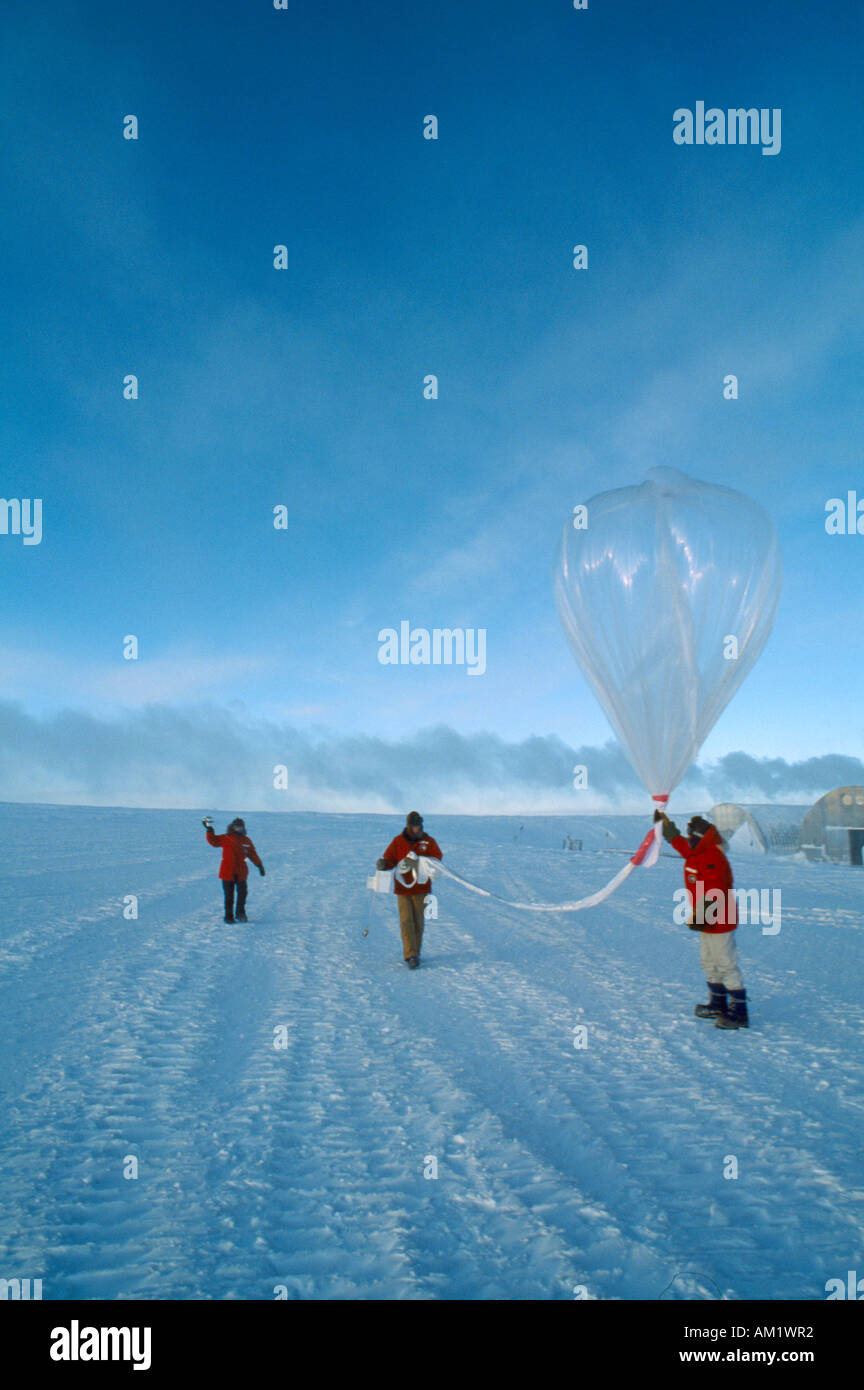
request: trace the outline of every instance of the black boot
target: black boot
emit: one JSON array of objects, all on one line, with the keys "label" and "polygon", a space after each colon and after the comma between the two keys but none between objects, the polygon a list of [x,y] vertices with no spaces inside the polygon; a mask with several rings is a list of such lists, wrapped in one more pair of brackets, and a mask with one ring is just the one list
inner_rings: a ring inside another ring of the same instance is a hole
[{"label": "black boot", "polygon": [[746,990],[729,990],[729,1007],[727,1012],[716,1019],[715,1027],[734,1029],[749,1027],[749,1021],[746,1000]]},{"label": "black boot", "polygon": [[708,982],[710,998],[708,1003],[697,1005],[694,1012],[697,1017],[704,1018],[716,1018],[727,1015],[727,991],[724,984]]}]

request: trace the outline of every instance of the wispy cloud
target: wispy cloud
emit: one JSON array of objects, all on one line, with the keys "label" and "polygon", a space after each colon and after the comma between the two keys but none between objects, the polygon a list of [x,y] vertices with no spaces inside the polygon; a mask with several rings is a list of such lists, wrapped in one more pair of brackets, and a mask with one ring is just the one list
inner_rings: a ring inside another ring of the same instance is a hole
[{"label": "wispy cloud", "polygon": [[3,689],[7,697],[37,702],[49,698],[55,703],[59,692],[66,700],[85,700],[93,706],[142,706],[164,701],[191,700],[217,696],[237,682],[264,673],[273,668],[276,657],[240,652],[222,657],[184,650],[171,650],[146,660],[125,660],[120,656],[111,663],[45,649],[38,651],[26,648],[5,646],[0,649],[0,667]]}]

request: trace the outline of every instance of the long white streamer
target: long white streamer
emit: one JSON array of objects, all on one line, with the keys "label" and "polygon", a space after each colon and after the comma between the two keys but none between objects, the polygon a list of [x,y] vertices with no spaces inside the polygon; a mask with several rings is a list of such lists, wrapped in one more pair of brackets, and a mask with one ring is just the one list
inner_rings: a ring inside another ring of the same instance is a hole
[{"label": "long white streamer", "polygon": [[596,906],[610,896],[637,866],[630,859],[604,887],[589,896],[573,902],[562,904],[530,903],[507,900],[498,895],[471,883],[452,872],[438,860],[418,856],[418,881],[422,882],[425,877],[431,879],[441,874],[468,890],[512,908],[528,911],[549,912],[572,912]]},{"label": "long white streamer", "polygon": [[[399,865],[393,872],[404,886],[409,887],[431,881],[442,874],[466,889],[514,909],[537,912],[573,912],[596,906],[610,896],[637,866],[649,867],[657,862],[662,826],[656,821],[635,853],[604,887],[582,899],[562,904],[530,903],[509,900],[469,882],[445,867],[439,859],[410,853],[403,863],[412,865],[402,874]],[[389,872],[379,871],[367,880],[367,886],[375,892],[390,891],[392,884]],[[660,803],[665,803],[669,797],[664,795],[653,798]]]}]

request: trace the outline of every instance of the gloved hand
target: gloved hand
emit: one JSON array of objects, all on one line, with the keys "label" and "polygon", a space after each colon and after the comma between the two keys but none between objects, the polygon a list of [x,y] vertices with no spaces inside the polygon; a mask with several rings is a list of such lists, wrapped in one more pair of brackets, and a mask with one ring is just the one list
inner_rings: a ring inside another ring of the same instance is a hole
[{"label": "gloved hand", "polygon": [[385,858],[379,858],[376,862],[376,869],[380,871],[387,871],[392,867]]},{"label": "gloved hand", "polygon": [[202,823],[206,830],[212,830],[213,821],[211,817],[206,817],[202,819]]},{"label": "gloved hand", "polygon": [[259,872],[261,876],[265,876],[265,870],[262,864],[260,867],[259,865]]},{"label": "gloved hand", "polygon": [[663,820],[664,821],[662,833],[664,838],[670,843],[675,839],[679,837],[680,833],[678,828],[668,817],[664,815]]},{"label": "gloved hand", "polygon": [[414,873],[416,869],[416,860],[406,856],[397,867],[397,872],[404,877]]},{"label": "gloved hand", "polygon": [[657,808],[654,813],[653,819],[655,823],[661,820],[667,820],[668,818],[665,812]]}]

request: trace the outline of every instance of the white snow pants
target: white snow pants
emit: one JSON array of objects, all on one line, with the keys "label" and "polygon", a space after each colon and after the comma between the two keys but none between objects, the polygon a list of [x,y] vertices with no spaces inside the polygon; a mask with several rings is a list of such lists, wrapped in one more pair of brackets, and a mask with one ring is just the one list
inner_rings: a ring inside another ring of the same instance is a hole
[{"label": "white snow pants", "polygon": [[728,989],[739,990],[744,988],[741,974],[738,965],[737,948],[735,942],[735,930],[721,933],[700,932],[700,961],[708,982],[721,983]]}]

